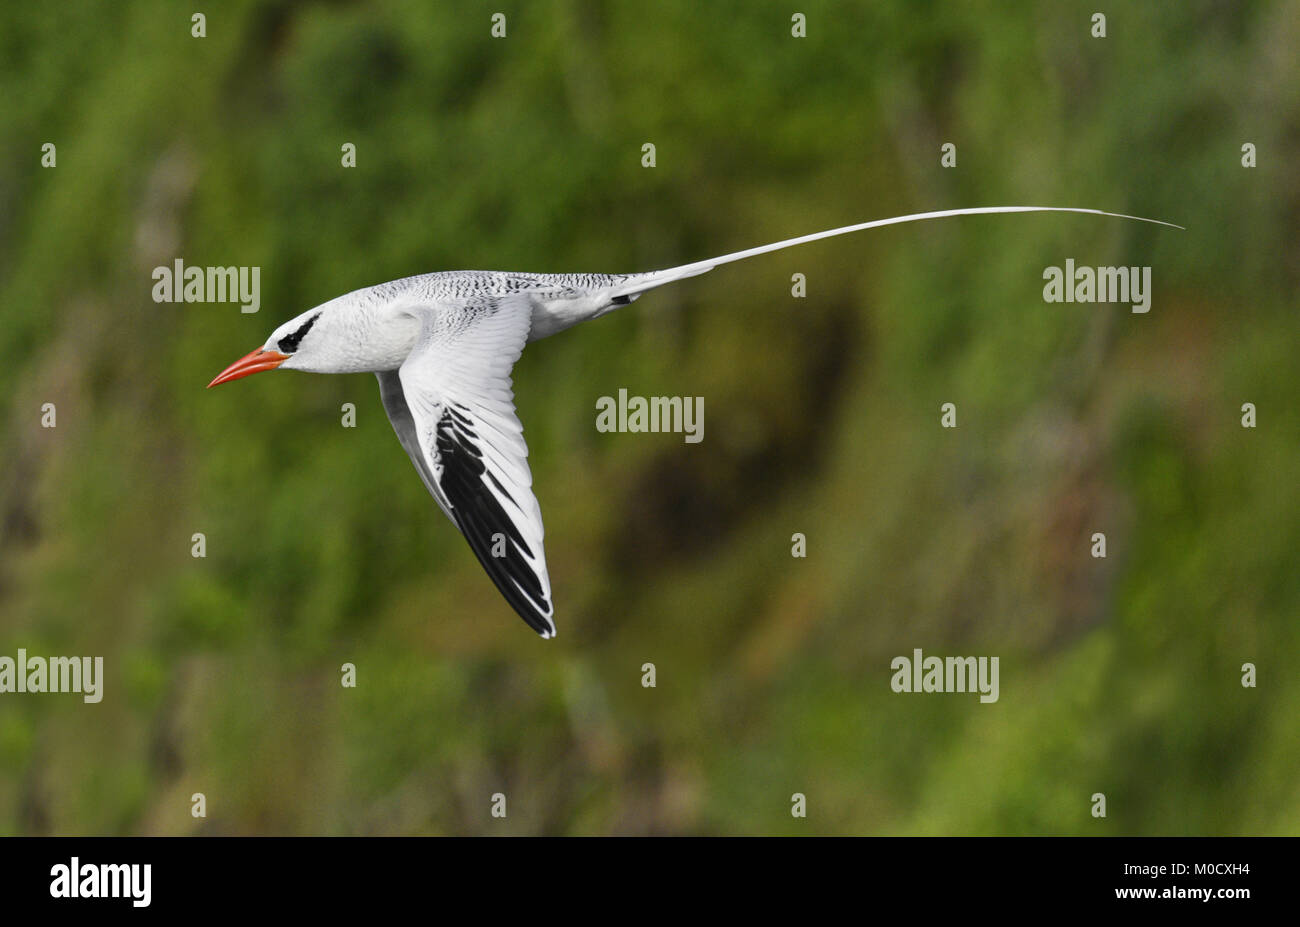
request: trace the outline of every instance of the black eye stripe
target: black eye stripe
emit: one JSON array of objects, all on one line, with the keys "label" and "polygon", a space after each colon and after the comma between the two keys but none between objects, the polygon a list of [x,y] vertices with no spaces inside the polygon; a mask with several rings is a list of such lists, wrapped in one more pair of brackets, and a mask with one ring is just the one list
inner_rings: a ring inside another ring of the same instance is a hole
[{"label": "black eye stripe", "polygon": [[296,332],[281,339],[277,343],[282,353],[290,354],[296,351],[302,339],[321,315],[319,312],[309,318]]}]

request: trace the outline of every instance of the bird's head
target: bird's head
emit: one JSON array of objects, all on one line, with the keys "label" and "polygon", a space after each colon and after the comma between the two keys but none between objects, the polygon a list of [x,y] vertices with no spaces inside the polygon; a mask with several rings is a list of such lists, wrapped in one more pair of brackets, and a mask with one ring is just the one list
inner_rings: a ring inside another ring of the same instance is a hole
[{"label": "bird's head", "polygon": [[220,373],[207,387],[211,387],[255,373],[282,367],[289,369],[310,369],[312,356],[320,346],[315,340],[320,338],[318,324],[325,310],[321,306],[303,313],[280,326],[273,332],[264,345],[236,361]]}]

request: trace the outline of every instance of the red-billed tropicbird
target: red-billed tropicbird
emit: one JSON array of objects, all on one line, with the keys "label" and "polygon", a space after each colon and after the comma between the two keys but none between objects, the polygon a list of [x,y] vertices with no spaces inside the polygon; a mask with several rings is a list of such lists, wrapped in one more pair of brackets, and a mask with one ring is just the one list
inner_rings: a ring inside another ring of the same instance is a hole
[{"label": "red-billed tropicbird", "polygon": [[527,450],[513,403],[511,371],[525,344],[599,317],[661,285],[708,272],[719,265],[821,239],[866,229],[936,218],[993,213],[1070,212],[1122,218],[1181,228],[1171,223],[1091,209],[1064,207],[1006,206],[935,211],[882,219],[815,233],[661,271],[627,274],[539,274],[481,271],[441,272],[406,278],[351,292],[313,308],[277,328],[264,345],[224,369],[208,387],[277,367],[319,373],[374,372],[379,380],[382,401],[398,438],[435,501],[463,533],[476,556],[510,605],[545,639],[555,635],[554,610],[543,548],[543,525],[526,458]]}]

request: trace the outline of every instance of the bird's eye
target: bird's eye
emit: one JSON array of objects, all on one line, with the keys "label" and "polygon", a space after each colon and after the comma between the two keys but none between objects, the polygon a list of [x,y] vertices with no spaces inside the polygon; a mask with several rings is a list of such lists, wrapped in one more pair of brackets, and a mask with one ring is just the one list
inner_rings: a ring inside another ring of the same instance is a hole
[{"label": "bird's eye", "polygon": [[312,316],[295,332],[280,339],[277,343],[281,352],[287,354],[291,354],[295,352],[303,338],[313,325],[316,320],[320,317],[321,313],[318,312]]}]

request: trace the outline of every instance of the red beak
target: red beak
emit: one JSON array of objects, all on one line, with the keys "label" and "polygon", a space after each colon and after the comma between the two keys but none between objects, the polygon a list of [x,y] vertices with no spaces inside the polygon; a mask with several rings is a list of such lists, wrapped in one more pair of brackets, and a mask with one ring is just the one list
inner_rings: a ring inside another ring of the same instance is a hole
[{"label": "red beak", "polygon": [[208,384],[208,388],[259,372],[275,369],[288,359],[288,355],[273,351],[269,351],[259,348],[236,361],[224,370]]}]

